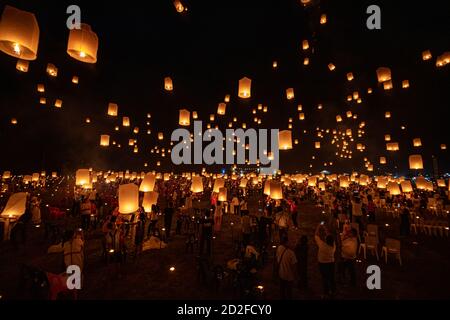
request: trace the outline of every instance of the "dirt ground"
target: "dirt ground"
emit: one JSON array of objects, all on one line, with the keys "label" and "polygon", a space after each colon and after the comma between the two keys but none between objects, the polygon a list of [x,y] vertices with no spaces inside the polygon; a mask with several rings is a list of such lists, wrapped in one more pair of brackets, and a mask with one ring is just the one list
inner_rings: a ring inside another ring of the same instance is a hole
[{"label": "dirt ground", "polygon": [[[116,263],[105,264],[101,256],[101,233],[99,229],[89,233],[86,238],[86,252],[83,287],[78,295],[78,299],[178,299],[185,300],[236,299],[244,298],[232,286],[231,276],[225,276],[218,289],[213,285],[213,281],[209,280],[204,283],[199,280],[196,258],[198,252],[190,253],[186,252],[186,235],[174,235],[166,248],[158,250],[150,250],[142,252],[135,260],[131,254],[123,265]],[[358,257],[357,270],[357,287],[354,288],[338,283],[336,299],[437,299],[450,298],[450,242],[448,237],[439,237],[420,234],[401,239],[403,267],[391,257],[387,264],[369,254],[366,261],[363,257]],[[48,272],[58,273],[62,272],[62,254],[46,254],[50,242],[44,239],[44,228],[34,228],[30,226],[27,230],[28,237],[26,243],[15,248],[10,242],[0,242],[0,294],[3,299],[26,299],[30,296],[19,287],[20,267],[23,263],[34,265]],[[306,290],[294,289],[294,299],[321,299],[321,281],[316,259],[317,249],[313,241],[313,234],[316,226],[324,218],[320,208],[308,203],[301,203],[300,208],[300,230],[289,230],[290,245],[294,246],[300,235],[307,235],[309,240],[308,275],[310,288]],[[239,234],[239,218],[225,214],[221,232],[214,235],[211,266],[220,265],[226,267],[226,262],[236,257],[234,243]],[[279,299],[279,288],[272,275],[274,249],[270,247],[266,264],[257,270],[255,283],[264,287],[262,295],[263,299]],[[372,264],[380,265],[381,271],[381,290],[368,290],[366,286],[366,267]],[[382,239],[387,236],[398,237],[399,231],[398,223],[391,217],[381,216],[377,219],[384,227],[380,229]],[[172,272],[168,269],[172,266],[176,269]],[[68,221],[75,225],[77,221]]]}]

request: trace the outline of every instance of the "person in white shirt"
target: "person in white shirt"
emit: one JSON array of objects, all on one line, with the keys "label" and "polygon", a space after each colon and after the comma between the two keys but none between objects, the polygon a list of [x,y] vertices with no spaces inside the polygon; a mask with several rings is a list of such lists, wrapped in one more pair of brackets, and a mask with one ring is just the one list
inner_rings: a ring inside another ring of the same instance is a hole
[{"label": "person in white shirt", "polygon": [[280,281],[280,292],[282,300],[292,299],[292,290],[293,284],[297,277],[297,261],[296,256],[294,251],[288,247],[288,241],[287,237],[283,237],[280,241],[280,245],[276,251],[276,262],[278,265],[278,274]]},{"label": "person in white shirt", "polygon": [[357,254],[358,242],[357,237],[357,233],[356,229],[352,228],[349,232],[342,235],[341,240],[341,255],[340,272],[340,276],[343,281],[345,281],[347,270],[350,276],[350,283],[352,286],[356,286],[356,279],[355,262]]},{"label": "person in white shirt", "polygon": [[240,204],[239,200],[235,195],[232,199],[231,203],[230,208],[232,214],[236,214],[236,216],[239,212],[240,206]]},{"label": "person in white shirt", "polygon": [[[336,290],[335,283],[335,261],[334,256],[336,248],[335,242],[333,236],[327,233],[325,226],[324,226],[323,222],[316,228],[315,239],[316,243],[318,247],[318,256],[319,270],[322,276],[323,286],[325,296],[330,296],[334,295]],[[322,237],[325,237],[325,241],[322,240]]]}]

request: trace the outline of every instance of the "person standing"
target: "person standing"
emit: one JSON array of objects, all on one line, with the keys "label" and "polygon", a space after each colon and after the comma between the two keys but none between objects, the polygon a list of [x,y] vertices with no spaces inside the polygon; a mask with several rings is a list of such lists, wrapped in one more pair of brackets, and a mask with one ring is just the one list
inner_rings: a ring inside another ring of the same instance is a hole
[{"label": "person standing", "polygon": [[84,231],[86,231],[88,230],[90,225],[91,209],[91,205],[90,200],[86,197],[87,198],[82,198],[81,207],[80,205],[81,217],[81,226]]},{"label": "person standing", "polygon": [[211,218],[210,217],[210,210],[205,210],[205,215],[202,221],[201,227],[200,244],[200,255],[204,254],[203,253],[204,247],[206,244],[206,253],[209,257],[211,254],[212,232],[213,228],[213,222]]},{"label": "person standing", "polygon": [[356,271],[355,262],[357,253],[358,243],[357,237],[357,233],[356,229],[352,229],[347,233],[342,235],[341,242],[341,262],[340,275],[342,280],[345,281],[346,275],[348,270],[350,277],[350,283],[352,286],[356,286]]},{"label": "person standing", "polygon": [[238,197],[235,194],[231,202],[231,213],[238,215],[239,214],[240,204]]},{"label": "person standing", "polygon": [[164,224],[166,235],[166,237],[167,241],[170,237],[170,234],[172,222],[172,220],[174,212],[173,203],[172,201],[168,201],[168,205],[167,206],[164,210]]},{"label": "person standing", "polygon": [[292,299],[292,292],[293,284],[297,277],[297,261],[296,256],[293,250],[288,247],[288,241],[287,237],[282,237],[280,240],[280,246],[278,246],[276,253],[276,261],[278,265],[278,275],[280,283],[280,294],[282,300],[288,300]]},{"label": "person standing", "polygon": [[[334,256],[336,248],[335,242],[333,236],[327,233],[327,232],[322,222],[317,228],[315,234],[315,240],[318,247],[318,256],[319,270],[322,276],[324,296],[326,297],[333,296],[336,290],[335,281],[335,260]],[[325,241],[321,239],[325,237]]]},{"label": "person standing", "polygon": [[307,236],[303,235],[298,242],[295,248],[295,252],[297,260],[298,272],[299,278],[299,282],[298,284],[300,289],[307,289],[308,287],[307,267],[308,263],[308,240]]}]

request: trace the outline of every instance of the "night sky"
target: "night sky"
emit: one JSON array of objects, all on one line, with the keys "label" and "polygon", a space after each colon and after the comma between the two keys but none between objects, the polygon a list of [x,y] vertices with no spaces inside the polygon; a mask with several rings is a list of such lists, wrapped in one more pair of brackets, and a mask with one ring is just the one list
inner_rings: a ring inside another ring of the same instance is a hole
[{"label": "night sky", "polygon": [[[178,111],[183,108],[198,112],[205,125],[227,93],[231,95],[226,114],[217,122],[223,129],[235,116],[249,127],[287,129],[289,116],[293,118],[293,138],[301,141],[291,151],[281,151],[281,170],[288,172],[317,172],[325,169],[338,172],[364,169],[364,156],[374,164],[376,175],[387,171],[408,175],[408,155],[415,153],[422,154],[426,171],[432,172],[432,154],[438,158],[440,173],[450,170],[448,151],[438,149],[441,142],[450,146],[448,122],[450,118],[450,67],[436,68],[434,58],[450,49],[450,13],[448,0],[418,3],[409,1],[320,1],[308,8],[302,7],[299,0],[182,1],[189,10],[183,14],[177,13],[171,1],[10,1],[0,1],[0,11],[7,4],[36,14],[40,29],[38,59],[31,62],[28,74],[15,70],[16,59],[0,52],[0,169],[27,174],[37,170],[60,171],[82,168],[146,170],[156,169],[156,161],[161,161],[161,170],[184,171],[203,167],[174,167],[167,153],[165,159],[149,152],[154,145],[169,148],[170,133],[178,126]],[[66,27],[66,7],[75,3],[81,7],[83,23],[88,23],[99,38],[98,62],[92,66],[73,59],[66,53],[69,31]],[[364,154],[353,150],[353,159],[338,159],[328,137],[323,138],[321,150],[314,150],[315,127],[335,129],[352,128],[355,133],[361,120],[366,122],[365,136],[357,141],[368,146]],[[371,4],[380,5],[382,15],[382,30],[366,29],[366,7]],[[377,83],[376,70],[380,66],[391,67],[394,89],[387,92]],[[245,76],[252,78],[252,97],[246,101],[237,97],[238,80]],[[263,125],[254,127],[252,110],[259,103],[269,106],[269,113],[260,113]],[[110,134],[112,140],[122,144],[122,148],[99,146],[100,134]],[[400,152],[386,152],[384,134],[391,134],[392,140],[400,143]],[[344,116],[347,109],[358,114],[358,120],[336,123],[336,114]],[[109,101],[119,104],[119,117],[112,118],[105,115]],[[174,83],[174,92],[168,92],[163,89],[163,78],[170,75]],[[58,67],[58,77],[50,78],[45,71],[49,61]],[[346,102],[346,96],[358,90],[364,103]],[[127,139],[138,138],[139,153],[135,154]],[[295,88],[295,100],[286,100],[285,91],[289,87]],[[146,113],[151,113],[151,135],[146,135]],[[430,49],[434,59],[423,62],[421,52]],[[297,104],[302,104],[306,120],[298,121]],[[131,117],[131,126],[126,129],[121,126],[122,116]],[[423,148],[412,148],[412,138],[421,137]],[[303,39],[308,39],[311,48],[306,52],[300,48]],[[389,165],[380,168],[378,156],[386,156]],[[36,83],[43,83],[47,89],[43,95],[37,92]],[[320,26],[319,18],[322,13],[327,13],[328,23]],[[61,110],[52,106],[56,98],[64,100]],[[410,89],[401,89],[401,80],[410,80]],[[346,80],[346,72],[353,72],[355,78],[351,83]],[[331,62],[336,65],[336,71],[331,73],[326,65]],[[165,133],[164,143],[157,140],[159,130]],[[39,97],[47,97],[47,106],[39,105]],[[79,76],[79,85],[72,85],[71,80],[74,75]],[[310,66],[303,66],[303,57],[310,57]],[[392,113],[392,119],[384,119],[385,110]],[[333,167],[323,167],[323,162],[334,162]],[[9,123],[12,117],[18,120],[16,127]],[[131,132],[136,125],[140,128],[139,135]],[[271,68],[273,60],[278,61],[278,69]],[[373,95],[367,95],[367,87],[373,88]],[[84,123],[86,116],[91,118],[91,124]],[[323,110],[316,110],[319,103],[323,104]],[[116,125],[120,126],[120,132],[113,131]]]}]

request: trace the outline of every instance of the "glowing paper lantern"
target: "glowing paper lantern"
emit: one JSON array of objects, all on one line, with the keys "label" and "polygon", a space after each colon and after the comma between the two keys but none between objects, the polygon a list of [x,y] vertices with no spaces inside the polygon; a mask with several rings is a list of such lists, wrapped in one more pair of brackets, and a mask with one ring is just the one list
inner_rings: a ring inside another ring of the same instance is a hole
[{"label": "glowing paper lantern", "polygon": [[55,102],[54,106],[57,108],[61,108],[62,106],[62,100],[58,99],[56,99]]},{"label": "glowing paper lantern", "polygon": [[441,150],[446,150],[447,148],[446,144],[441,144],[440,147]]},{"label": "glowing paper lantern", "polygon": [[294,98],[294,90],[293,88],[290,88],[286,89],[286,96],[288,100],[290,100]]},{"label": "glowing paper lantern", "polygon": [[413,139],[413,146],[416,147],[421,147],[422,145],[421,140],[420,138],[417,138]]},{"label": "glowing paper lantern", "polygon": [[26,209],[27,192],[21,192],[19,193],[15,193],[10,196],[1,215],[1,216],[6,217],[11,217],[18,218],[24,214]]},{"label": "glowing paper lantern", "polygon": [[110,140],[110,136],[108,135],[101,135],[100,140],[100,146],[109,146]]},{"label": "glowing paper lantern", "polygon": [[413,191],[413,189],[410,181],[406,180],[400,182],[401,188],[404,193],[408,193]]},{"label": "glowing paper lantern", "polygon": [[399,149],[399,144],[396,142],[390,142],[392,143],[387,143],[386,146],[387,151],[398,151]]},{"label": "glowing paper lantern", "polygon": [[315,149],[320,149],[321,145],[320,146],[320,141],[316,141],[318,142],[315,142]]},{"label": "glowing paper lantern", "polygon": [[383,86],[384,90],[391,90],[393,87],[393,82],[390,80],[385,82],[384,81]]},{"label": "glowing paper lantern", "polygon": [[242,188],[246,188],[248,181],[248,180],[244,178],[242,179],[241,179],[239,187]]},{"label": "glowing paper lantern", "polygon": [[45,88],[43,84],[38,84],[37,87],[37,91],[41,93],[45,92]]},{"label": "glowing paper lantern", "polygon": [[216,179],[215,179],[214,183],[213,192],[217,193],[219,192],[221,188],[223,188],[225,184],[225,180],[222,178],[218,178]]},{"label": "glowing paper lantern", "polygon": [[405,89],[409,88],[410,84],[409,86],[409,81],[407,80],[403,80],[402,83],[402,88]]},{"label": "glowing paper lantern", "polygon": [[378,177],[377,186],[377,188],[384,189],[385,189],[388,182],[388,179],[385,177]]},{"label": "glowing paper lantern", "polygon": [[329,63],[328,66],[328,67],[330,71],[334,71],[336,67],[335,66],[333,63]]},{"label": "glowing paper lantern", "polygon": [[378,82],[381,83],[391,80],[391,72],[390,68],[385,67],[381,67],[376,70]]},{"label": "glowing paper lantern", "polygon": [[164,138],[164,136],[162,132],[159,132],[158,135],[158,140],[163,140]]},{"label": "glowing paper lantern", "polygon": [[11,120],[11,124],[14,125],[16,125],[18,122],[16,118],[12,118]]},{"label": "glowing paper lantern", "polygon": [[241,98],[250,98],[251,96],[251,79],[245,77],[239,80],[238,96]]},{"label": "glowing paper lantern", "polygon": [[303,40],[302,43],[302,49],[304,50],[308,50],[309,48],[309,44],[308,40]]},{"label": "glowing paper lantern", "polygon": [[445,53],[437,57],[436,62],[436,67],[442,67],[448,64],[450,64],[450,52],[445,52]]},{"label": "glowing paper lantern", "polygon": [[184,126],[189,126],[190,124],[190,113],[189,111],[185,109],[181,109],[179,112],[179,125]]},{"label": "glowing paper lantern", "polygon": [[423,163],[421,155],[417,155],[418,154],[414,155],[410,155],[409,158],[409,166],[411,170],[419,170],[423,169]]},{"label": "glowing paper lantern", "polygon": [[198,115],[196,111],[193,111],[192,113],[192,117],[193,119],[197,119],[198,117]]},{"label": "glowing paper lantern", "polygon": [[76,185],[78,186],[82,186],[86,184],[89,184],[91,179],[90,178],[90,173],[89,169],[80,169],[76,171]]},{"label": "glowing paper lantern", "polygon": [[268,196],[270,196],[270,182],[271,182],[270,180],[266,180],[264,184],[264,188],[263,193]]},{"label": "glowing paper lantern", "polygon": [[320,18],[320,24],[322,24],[322,25],[327,23],[327,16],[326,14],[322,14]]},{"label": "glowing paper lantern", "polygon": [[173,83],[171,78],[169,77],[165,77],[164,80],[164,89],[167,91],[172,91],[173,89]]},{"label": "glowing paper lantern", "polygon": [[122,121],[122,125],[125,127],[129,127],[130,125],[130,121],[129,117],[123,117]]},{"label": "glowing paper lantern", "polygon": [[39,101],[40,101],[40,104],[46,104],[46,99],[47,98],[41,97]]},{"label": "glowing paper lantern", "polygon": [[52,172],[52,178],[57,178],[57,172]]},{"label": "glowing paper lantern", "polygon": [[226,109],[226,104],[224,103],[219,103],[217,111],[217,114],[221,115],[225,115]]},{"label": "glowing paper lantern", "polygon": [[158,196],[159,196],[158,192],[152,191],[148,191],[150,192],[146,192],[143,197],[142,206],[143,207],[145,212],[147,213],[151,212],[152,208],[152,205],[156,205],[157,204]]},{"label": "glowing paper lantern", "polygon": [[270,181],[270,193],[269,197],[274,200],[282,200],[283,198],[282,188],[281,183],[274,181]]},{"label": "glowing paper lantern", "polygon": [[311,177],[309,177],[308,180],[308,186],[311,187],[315,187],[317,183],[317,177],[313,176]]},{"label": "glowing paper lantern", "polygon": [[78,76],[73,76],[72,79],[72,83],[77,84],[79,83],[79,79]]},{"label": "glowing paper lantern", "polygon": [[300,113],[299,116],[299,120],[304,120],[305,118],[305,114],[304,113]]},{"label": "glowing paper lantern", "polygon": [[107,114],[110,116],[114,116],[114,117],[118,115],[118,105],[115,103],[109,103],[108,105],[108,109]]},{"label": "glowing paper lantern", "polygon": [[47,66],[46,70],[47,74],[48,74],[53,77],[56,77],[58,73],[58,68],[54,65],[50,63],[48,63]]},{"label": "glowing paper lantern", "polygon": [[139,208],[139,193],[137,185],[131,183],[129,184],[124,184],[119,186],[119,194],[118,198],[119,202],[119,212],[122,214],[130,214],[136,212]]},{"label": "glowing paper lantern", "polygon": [[445,188],[446,186],[445,180],[443,179],[437,179],[437,185],[438,187],[442,187]]},{"label": "glowing paper lantern", "polygon": [[347,118],[351,118],[353,115],[351,111],[347,111],[346,114]]},{"label": "glowing paper lantern", "polygon": [[227,188],[223,187],[222,186],[219,190],[218,202],[219,201],[227,201]]},{"label": "glowing paper lantern", "polygon": [[194,193],[199,193],[203,192],[203,184],[202,177],[200,176],[194,176],[192,177],[191,188],[191,192]]},{"label": "glowing paper lantern", "polygon": [[5,179],[10,179],[11,177],[11,172],[9,171],[4,171],[2,177],[2,179],[7,180]]},{"label": "glowing paper lantern", "polygon": [[397,182],[394,182],[392,181],[387,184],[387,190],[390,194],[391,195],[400,195],[401,193],[401,191]]},{"label": "glowing paper lantern", "polygon": [[35,60],[37,56],[38,45],[39,41],[39,26],[34,14],[29,12],[20,10],[6,4],[0,20],[0,50],[9,55],[18,58],[26,60]]},{"label": "glowing paper lantern", "polygon": [[33,173],[32,176],[32,181],[34,182],[38,182],[39,180],[39,173]]},{"label": "glowing paper lantern", "polygon": [[178,13],[182,13],[185,9],[183,5],[180,0],[174,0],[174,2],[173,3],[175,8]]},{"label": "glowing paper lantern", "polygon": [[29,66],[29,61],[25,60],[19,59],[16,64],[16,69],[22,72],[28,72]]},{"label": "glowing paper lantern", "polygon": [[384,157],[380,157],[380,162],[379,160],[380,164],[386,164],[386,158]]},{"label": "glowing paper lantern", "polygon": [[430,50],[425,50],[427,51],[423,51],[422,54],[422,58],[424,61],[429,60],[432,58],[432,54],[431,54]]},{"label": "glowing paper lantern", "polygon": [[336,118],[336,122],[342,122],[342,117],[339,115],[337,115]]},{"label": "glowing paper lantern", "polygon": [[346,74],[347,78],[348,81],[352,81],[354,78],[353,73],[351,72]]},{"label": "glowing paper lantern", "polygon": [[387,133],[384,137],[386,142],[391,141],[391,136],[388,134]]},{"label": "glowing paper lantern", "polygon": [[278,140],[280,150],[287,150],[292,149],[292,132],[289,130],[281,130],[283,131],[279,131],[279,135]]},{"label": "glowing paper lantern", "polygon": [[80,61],[87,63],[97,63],[98,38],[96,33],[92,31],[90,25],[83,23],[80,24],[80,29],[74,28],[70,30],[67,49],[67,53],[73,58]]},{"label": "glowing paper lantern", "polygon": [[347,176],[343,176],[339,177],[339,185],[341,188],[345,188],[349,187],[349,177]]}]

